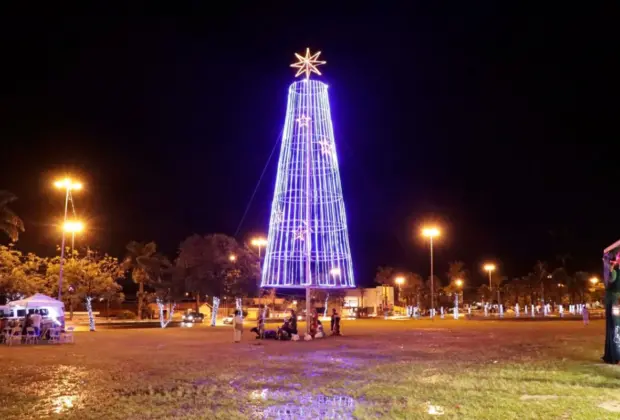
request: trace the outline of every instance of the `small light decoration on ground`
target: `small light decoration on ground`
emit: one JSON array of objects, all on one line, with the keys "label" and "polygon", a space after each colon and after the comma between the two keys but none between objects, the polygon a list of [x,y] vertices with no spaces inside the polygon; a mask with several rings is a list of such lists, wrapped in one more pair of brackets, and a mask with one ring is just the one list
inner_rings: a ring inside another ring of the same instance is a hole
[{"label": "small light decoration on ground", "polygon": [[88,314],[89,320],[89,327],[90,331],[95,331],[95,319],[93,314],[92,305],[92,297],[88,296],[86,298],[86,306]]},{"label": "small light decoration on ground", "polygon": [[211,326],[215,328],[220,301],[221,300],[217,297],[213,297],[213,302],[211,316]]},{"label": "small light decoration on ground", "polygon": [[159,314],[160,324],[161,328],[166,328],[168,324],[169,324],[173,317],[174,311],[176,307],[176,303],[173,303],[168,314],[167,320],[164,316],[164,309],[165,305],[163,301],[158,297],[157,299],[156,297],[156,303],[159,309]]},{"label": "small light decoration on ground", "polygon": [[[290,87],[271,213],[267,244],[261,282],[262,288],[304,288],[308,290],[312,288],[350,288],[355,287],[344,202],[330,109],[327,84],[310,78],[311,73],[321,75],[317,67],[326,63],[317,59],[321,52],[311,53],[308,48],[304,55],[296,54],[297,61],[291,66],[298,69],[297,76],[305,76],[302,80],[294,82]],[[332,275],[336,267],[339,275]]]}]

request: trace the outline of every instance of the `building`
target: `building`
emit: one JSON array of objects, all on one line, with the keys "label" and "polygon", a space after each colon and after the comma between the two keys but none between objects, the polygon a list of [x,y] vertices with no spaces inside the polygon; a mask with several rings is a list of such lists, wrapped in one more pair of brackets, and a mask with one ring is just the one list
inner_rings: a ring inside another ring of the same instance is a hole
[{"label": "building", "polygon": [[354,316],[360,310],[364,310],[368,315],[372,314],[377,315],[382,313],[384,309],[392,309],[394,306],[394,287],[388,285],[384,285],[373,288],[364,288],[348,289],[343,300],[343,316]]}]

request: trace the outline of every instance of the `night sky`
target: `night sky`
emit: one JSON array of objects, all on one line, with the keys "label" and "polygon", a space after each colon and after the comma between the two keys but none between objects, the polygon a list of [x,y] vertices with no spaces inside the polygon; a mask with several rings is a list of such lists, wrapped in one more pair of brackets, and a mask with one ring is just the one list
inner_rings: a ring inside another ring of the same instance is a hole
[{"label": "night sky", "polygon": [[[322,13],[318,3],[310,15],[303,10],[256,8],[222,12],[197,9],[151,12],[141,18],[138,10],[73,12],[70,17],[4,15],[1,21],[0,138],[2,142],[0,188],[12,191],[20,198],[12,207],[24,219],[27,229],[18,243],[19,249],[51,255],[60,238],[53,225],[62,217],[63,196],[50,186],[55,176],[70,173],[82,178],[87,188],[75,196],[78,213],[88,221],[89,232],[77,242],[121,257],[128,240],[154,241],[172,258],[180,241],[191,233],[235,232],[283,125],[288,85],[294,81],[293,54],[308,47],[324,52],[323,80],[328,82],[356,275],[359,283],[370,284],[378,265],[391,265],[428,275],[428,251],[418,232],[424,221],[438,221],[445,234],[436,244],[437,272],[443,275],[450,260],[462,259],[477,278],[482,261],[494,258],[508,277],[527,274],[538,258],[557,265],[556,254],[570,254],[569,270],[598,270],[602,248],[620,238],[617,210],[620,202],[614,179],[618,169],[617,127],[609,124],[617,105],[610,106],[610,82],[601,70],[617,49],[611,29],[596,20],[605,10],[510,10],[482,4],[453,6],[435,2],[436,6],[382,10],[332,10]],[[241,240],[267,229],[279,149],[272,158],[237,238]]]}]

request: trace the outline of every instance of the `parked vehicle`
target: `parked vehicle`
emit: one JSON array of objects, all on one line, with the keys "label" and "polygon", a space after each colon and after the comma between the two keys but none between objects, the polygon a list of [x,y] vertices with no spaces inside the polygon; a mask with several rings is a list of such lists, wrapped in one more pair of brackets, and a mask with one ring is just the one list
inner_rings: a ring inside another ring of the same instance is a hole
[{"label": "parked vehicle", "polygon": [[182,322],[191,323],[203,323],[204,321],[204,314],[195,312],[189,312],[184,314],[182,318]]}]

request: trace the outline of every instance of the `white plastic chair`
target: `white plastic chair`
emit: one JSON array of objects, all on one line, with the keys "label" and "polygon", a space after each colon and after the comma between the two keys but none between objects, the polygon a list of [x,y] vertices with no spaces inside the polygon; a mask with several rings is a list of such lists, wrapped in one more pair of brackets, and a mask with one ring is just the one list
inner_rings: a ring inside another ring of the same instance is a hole
[{"label": "white plastic chair", "polygon": [[8,342],[7,342],[9,346],[13,345],[14,343],[21,344],[22,340],[22,333],[20,327],[12,329],[8,338]]},{"label": "white plastic chair", "polygon": [[66,343],[69,342],[74,343],[74,337],[73,333],[74,331],[74,327],[70,327],[66,328],[65,332],[61,334],[61,341]]},{"label": "white plastic chair", "polygon": [[9,343],[10,338],[12,330],[13,329],[9,327],[5,327],[2,333],[2,341],[3,343],[8,345]]},{"label": "white plastic chair", "polygon": [[56,344],[60,343],[60,329],[56,328],[50,328],[49,331],[49,343],[56,343]]}]

